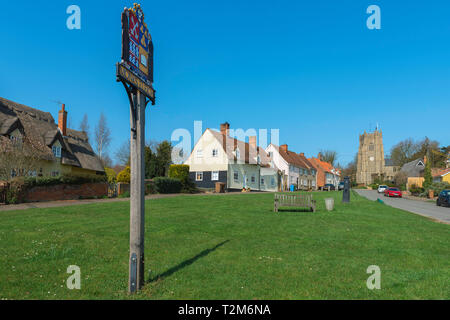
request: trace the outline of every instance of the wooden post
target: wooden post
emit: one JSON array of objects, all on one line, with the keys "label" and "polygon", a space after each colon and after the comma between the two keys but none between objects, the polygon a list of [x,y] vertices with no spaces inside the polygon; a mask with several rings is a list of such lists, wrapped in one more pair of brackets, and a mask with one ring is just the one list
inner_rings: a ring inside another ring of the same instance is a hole
[{"label": "wooden post", "polygon": [[135,90],[132,94],[133,103],[136,109],[135,112],[130,111],[131,134],[130,147],[131,157],[130,161],[131,163],[130,200],[130,247],[129,292],[133,293],[141,289],[144,284],[144,251],[145,229],[145,185],[144,176],[145,172],[144,155],[145,133],[145,114],[146,98],[139,90]]}]

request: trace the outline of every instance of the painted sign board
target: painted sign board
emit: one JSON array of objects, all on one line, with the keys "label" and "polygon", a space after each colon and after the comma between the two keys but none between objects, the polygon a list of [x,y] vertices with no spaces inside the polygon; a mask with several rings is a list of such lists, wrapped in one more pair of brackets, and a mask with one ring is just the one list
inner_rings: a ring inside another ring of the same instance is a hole
[{"label": "painted sign board", "polygon": [[122,60],[118,66],[117,74],[122,76],[128,71],[135,77],[128,76],[134,80],[133,85],[138,86],[135,84],[139,81],[139,90],[146,88],[145,94],[150,98],[154,100],[154,94],[150,97],[150,91],[154,92],[152,88],[153,78],[153,43],[147,25],[144,20],[144,14],[139,4],[134,4],[134,7],[130,9],[125,8],[122,14]]}]

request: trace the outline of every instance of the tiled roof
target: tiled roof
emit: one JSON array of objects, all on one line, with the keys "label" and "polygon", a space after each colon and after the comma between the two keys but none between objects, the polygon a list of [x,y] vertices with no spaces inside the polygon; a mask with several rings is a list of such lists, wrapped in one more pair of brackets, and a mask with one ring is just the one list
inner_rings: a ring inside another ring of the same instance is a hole
[{"label": "tiled roof", "polygon": [[442,169],[438,171],[433,174],[433,177],[438,177],[443,176],[450,173],[450,168],[446,168],[448,169]]},{"label": "tiled roof", "polygon": [[[250,146],[249,143],[238,140],[227,135],[225,136],[221,133],[211,129],[206,129],[211,132],[216,139],[220,142],[225,151],[227,155],[228,159],[233,160],[239,161],[243,163],[256,164],[257,162],[257,157],[259,154],[260,160],[260,166],[270,166],[270,159],[268,155],[263,148],[257,146],[256,149]],[[236,158],[235,151],[237,147],[239,150],[239,159]]]}]

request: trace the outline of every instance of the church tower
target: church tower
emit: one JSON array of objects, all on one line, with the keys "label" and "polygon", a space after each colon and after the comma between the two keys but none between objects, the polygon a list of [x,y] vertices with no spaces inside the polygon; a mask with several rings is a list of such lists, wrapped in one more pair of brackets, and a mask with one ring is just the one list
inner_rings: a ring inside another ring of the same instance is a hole
[{"label": "church tower", "polygon": [[359,136],[359,148],[357,162],[357,168],[356,179],[357,184],[361,184],[368,185],[374,182],[376,178],[384,179],[385,164],[384,151],[382,137],[382,132],[377,129],[372,133],[367,133],[365,132]]}]

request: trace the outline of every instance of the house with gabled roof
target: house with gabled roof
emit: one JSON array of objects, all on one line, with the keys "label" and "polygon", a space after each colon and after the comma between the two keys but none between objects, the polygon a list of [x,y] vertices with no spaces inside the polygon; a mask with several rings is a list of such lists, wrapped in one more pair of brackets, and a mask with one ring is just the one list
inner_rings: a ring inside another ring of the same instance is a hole
[{"label": "house with gabled roof", "polygon": [[282,174],[282,190],[289,190],[291,185],[300,190],[317,190],[316,175],[316,170],[304,155],[304,153],[297,153],[287,149],[289,145],[285,144],[278,146],[270,143],[266,150],[266,151],[276,167],[279,169]]},{"label": "house with gabled roof", "polygon": [[22,168],[16,168],[11,171],[11,177],[18,175],[47,176],[58,176],[62,174],[104,174],[104,169],[100,160],[94,152],[88,140],[87,133],[67,128],[67,114],[64,103],[58,114],[58,123],[56,124],[51,114],[43,111],[20,104],[0,97],[0,142],[4,146],[19,141],[33,141],[33,145],[35,149],[39,154],[39,158],[35,168],[29,172],[21,173]]},{"label": "house with gabled roof", "polygon": [[224,183],[227,190],[241,190],[245,188],[262,191],[277,191],[279,183],[278,171],[273,165],[264,149],[256,145],[256,136],[249,137],[249,142],[242,141],[230,136],[230,127],[229,123],[223,123],[220,127],[220,132],[207,128],[195,145],[191,153],[183,164],[189,165],[190,177],[199,188],[209,189],[213,189],[217,182]]},{"label": "house with gabled roof", "polygon": [[320,152],[316,158],[312,157],[308,159],[311,164],[316,168],[317,172],[317,186],[319,189],[323,188],[327,184],[332,184],[337,188],[339,183],[341,179],[341,173],[339,169],[332,166],[332,164],[327,162],[322,159],[321,153]]},{"label": "house with gabled roof", "polygon": [[447,169],[436,170],[436,171],[433,175],[433,182],[446,182],[450,184],[450,168],[445,168]]}]

